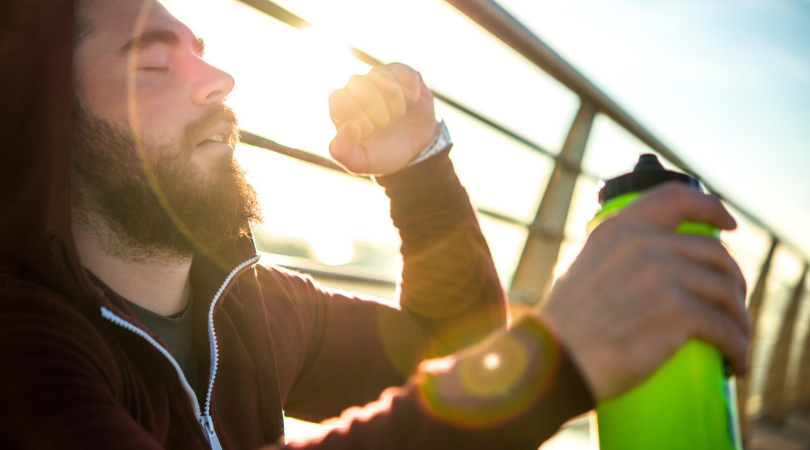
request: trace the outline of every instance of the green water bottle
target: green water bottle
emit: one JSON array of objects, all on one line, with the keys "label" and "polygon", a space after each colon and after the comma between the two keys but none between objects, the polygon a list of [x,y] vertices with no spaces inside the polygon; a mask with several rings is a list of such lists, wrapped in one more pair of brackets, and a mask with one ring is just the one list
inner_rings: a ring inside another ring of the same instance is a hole
[{"label": "green water bottle", "polygon": [[[621,396],[598,403],[596,410],[596,425],[600,450],[742,450],[739,431],[734,385],[722,355],[716,347],[693,338],[686,343],[647,380]],[[599,193],[600,209],[591,224],[591,228],[634,201],[648,189],[665,182],[681,182],[702,191],[702,184],[696,179],[686,174],[665,170],[654,154],[641,155],[634,171],[606,181]],[[685,221],[677,228],[676,232],[719,237],[719,230],[706,223]]]}]

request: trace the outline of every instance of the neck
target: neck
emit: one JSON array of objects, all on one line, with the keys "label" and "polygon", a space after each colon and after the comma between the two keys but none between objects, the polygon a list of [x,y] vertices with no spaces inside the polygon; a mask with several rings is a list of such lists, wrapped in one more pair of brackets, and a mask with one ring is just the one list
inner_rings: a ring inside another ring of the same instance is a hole
[{"label": "neck", "polygon": [[91,272],[117,293],[131,302],[156,313],[168,316],[182,311],[188,304],[190,293],[190,284],[189,273],[192,257],[184,258],[168,255],[162,258],[160,252],[150,251],[147,258],[133,258],[131,252],[111,252],[99,233],[76,221],[73,221],[73,234],[79,256],[84,267]]}]

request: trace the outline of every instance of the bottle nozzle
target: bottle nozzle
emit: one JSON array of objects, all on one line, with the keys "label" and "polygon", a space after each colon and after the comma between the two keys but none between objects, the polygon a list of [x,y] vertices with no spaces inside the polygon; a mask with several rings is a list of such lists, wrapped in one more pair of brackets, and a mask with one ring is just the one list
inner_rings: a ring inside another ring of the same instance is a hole
[{"label": "bottle nozzle", "polygon": [[633,172],[645,171],[650,170],[664,170],[664,168],[659,161],[656,155],[652,154],[642,154],[634,168]]}]

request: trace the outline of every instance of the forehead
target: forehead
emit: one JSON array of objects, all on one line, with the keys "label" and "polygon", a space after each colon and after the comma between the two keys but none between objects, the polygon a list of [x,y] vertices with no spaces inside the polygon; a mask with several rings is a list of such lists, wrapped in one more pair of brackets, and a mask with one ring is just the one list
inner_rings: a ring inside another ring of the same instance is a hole
[{"label": "forehead", "polygon": [[154,0],[96,0],[88,3],[84,8],[83,14],[92,25],[96,39],[111,46],[120,45],[133,37],[150,30],[159,29],[172,30],[182,37],[187,36],[193,37],[191,30],[171,14],[161,2]]}]

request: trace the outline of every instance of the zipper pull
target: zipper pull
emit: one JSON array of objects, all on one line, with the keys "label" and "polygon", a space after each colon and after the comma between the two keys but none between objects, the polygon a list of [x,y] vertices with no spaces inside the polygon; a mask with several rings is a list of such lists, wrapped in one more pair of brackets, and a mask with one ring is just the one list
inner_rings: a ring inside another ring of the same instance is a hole
[{"label": "zipper pull", "polygon": [[222,450],[221,444],[219,442],[218,438],[215,433],[213,423],[210,415],[206,414],[200,418],[200,421],[210,445],[211,445],[212,450]]}]

